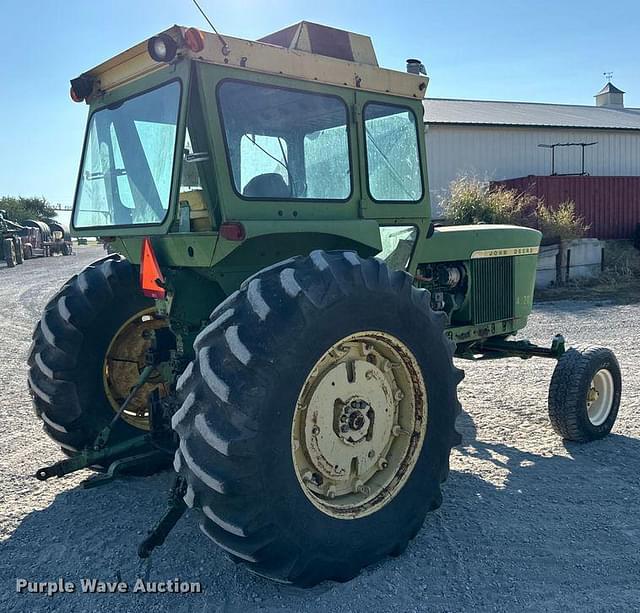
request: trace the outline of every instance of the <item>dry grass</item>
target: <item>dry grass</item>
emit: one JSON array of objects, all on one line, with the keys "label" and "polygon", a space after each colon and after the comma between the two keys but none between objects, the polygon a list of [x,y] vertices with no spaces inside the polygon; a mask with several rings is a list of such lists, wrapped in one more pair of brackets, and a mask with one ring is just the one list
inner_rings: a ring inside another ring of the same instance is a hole
[{"label": "dry grass", "polygon": [[571,280],[564,285],[536,291],[535,299],[541,301],[573,299],[590,300],[604,300],[622,304],[627,304],[640,302],[640,251],[634,248],[631,240],[609,240],[604,242],[604,269],[600,275],[589,278]]}]

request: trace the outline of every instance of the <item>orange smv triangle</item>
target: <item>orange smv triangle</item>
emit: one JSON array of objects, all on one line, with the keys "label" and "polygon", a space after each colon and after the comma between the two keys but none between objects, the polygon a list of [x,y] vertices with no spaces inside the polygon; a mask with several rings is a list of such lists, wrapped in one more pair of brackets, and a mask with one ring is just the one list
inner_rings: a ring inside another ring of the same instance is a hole
[{"label": "orange smv triangle", "polygon": [[142,243],[140,263],[140,283],[142,291],[145,296],[157,299],[162,299],[166,296],[166,291],[160,284],[164,284],[164,277],[158,263],[149,238],[145,237]]}]

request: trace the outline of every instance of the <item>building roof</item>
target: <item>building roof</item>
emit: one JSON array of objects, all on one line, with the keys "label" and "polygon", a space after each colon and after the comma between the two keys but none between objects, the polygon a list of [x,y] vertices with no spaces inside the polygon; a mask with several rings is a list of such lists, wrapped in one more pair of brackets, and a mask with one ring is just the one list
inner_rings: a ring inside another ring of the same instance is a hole
[{"label": "building roof", "polygon": [[615,86],[609,81],[605,85],[596,95],[596,96],[610,93],[622,94],[626,93]]},{"label": "building roof", "polygon": [[443,124],[522,126],[612,129],[629,130],[640,130],[640,109],[599,107],[595,106],[519,102],[489,101],[427,98],[423,101],[425,113],[424,118],[425,123],[430,125]]}]

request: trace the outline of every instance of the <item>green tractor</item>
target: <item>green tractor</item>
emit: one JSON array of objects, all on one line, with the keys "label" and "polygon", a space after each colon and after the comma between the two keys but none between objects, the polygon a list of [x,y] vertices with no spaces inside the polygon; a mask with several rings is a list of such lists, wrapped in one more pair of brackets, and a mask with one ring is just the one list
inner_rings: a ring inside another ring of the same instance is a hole
[{"label": "green tractor", "polygon": [[0,258],[4,260],[8,268],[12,268],[23,263],[24,259],[22,240],[20,233],[24,228],[20,225],[7,219],[7,214],[5,210],[0,210]]},{"label": "green tractor", "polygon": [[186,507],[194,508],[203,533],[254,573],[306,587],[324,580],[347,581],[368,564],[402,552],[421,527],[426,513],[440,507],[452,447],[462,441],[454,426],[461,409],[456,392],[464,372],[454,365],[453,357],[474,360],[538,356],[558,360],[549,391],[550,424],[565,440],[588,441],[607,436],[617,416],[621,388],[620,370],[611,350],[595,347],[566,348],[560,335],[547,348],[513,338],[530,315],[540,234],[532,229],[509,226],[438,227],[431,220],[422,107],[428,80],[420,61],[409,60],[406,73],[379,68],[369,37],[304,22],[254,42],[175,26],[72,80],[71,97],[90,106],[72,221],[74,236],[100,236],[110,253],[70,279],[47,306],[35,332],[29,363],[29,386],[44,429],[69,457],[37,471],[40,480],[90,467],[103,472],[84,482],[91,487],[122,475],[147,474],[172,464],[176,474],[167,509],[138,550],[142,558],[163,541]]}]

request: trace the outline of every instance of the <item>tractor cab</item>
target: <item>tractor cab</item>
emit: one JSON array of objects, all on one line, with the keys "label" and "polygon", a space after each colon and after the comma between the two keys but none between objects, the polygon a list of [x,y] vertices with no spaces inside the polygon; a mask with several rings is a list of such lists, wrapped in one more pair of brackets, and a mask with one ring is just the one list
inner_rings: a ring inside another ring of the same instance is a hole
[{"label": "tractor cab", "polygon": [[251,223],[268,220],[281,229],[300,230],[279,222],[357,222],[336,225],[330,233],[373,252],[381,249],[377,225],[361,224],[360,220],[410,218],[429,225],[429,204],[422,124],[422,103],[429,79],[410,63],[412,74],[379,67],[370,37],[304,22],[255,41],[216,35],[175,26],[73,80],[71,98],[91,105],[71,227],[78,235],[102,233],[114,236],[165,234],[169,232],[214,232],[233,237],[240,222],[249,234],[264,233]]}]

